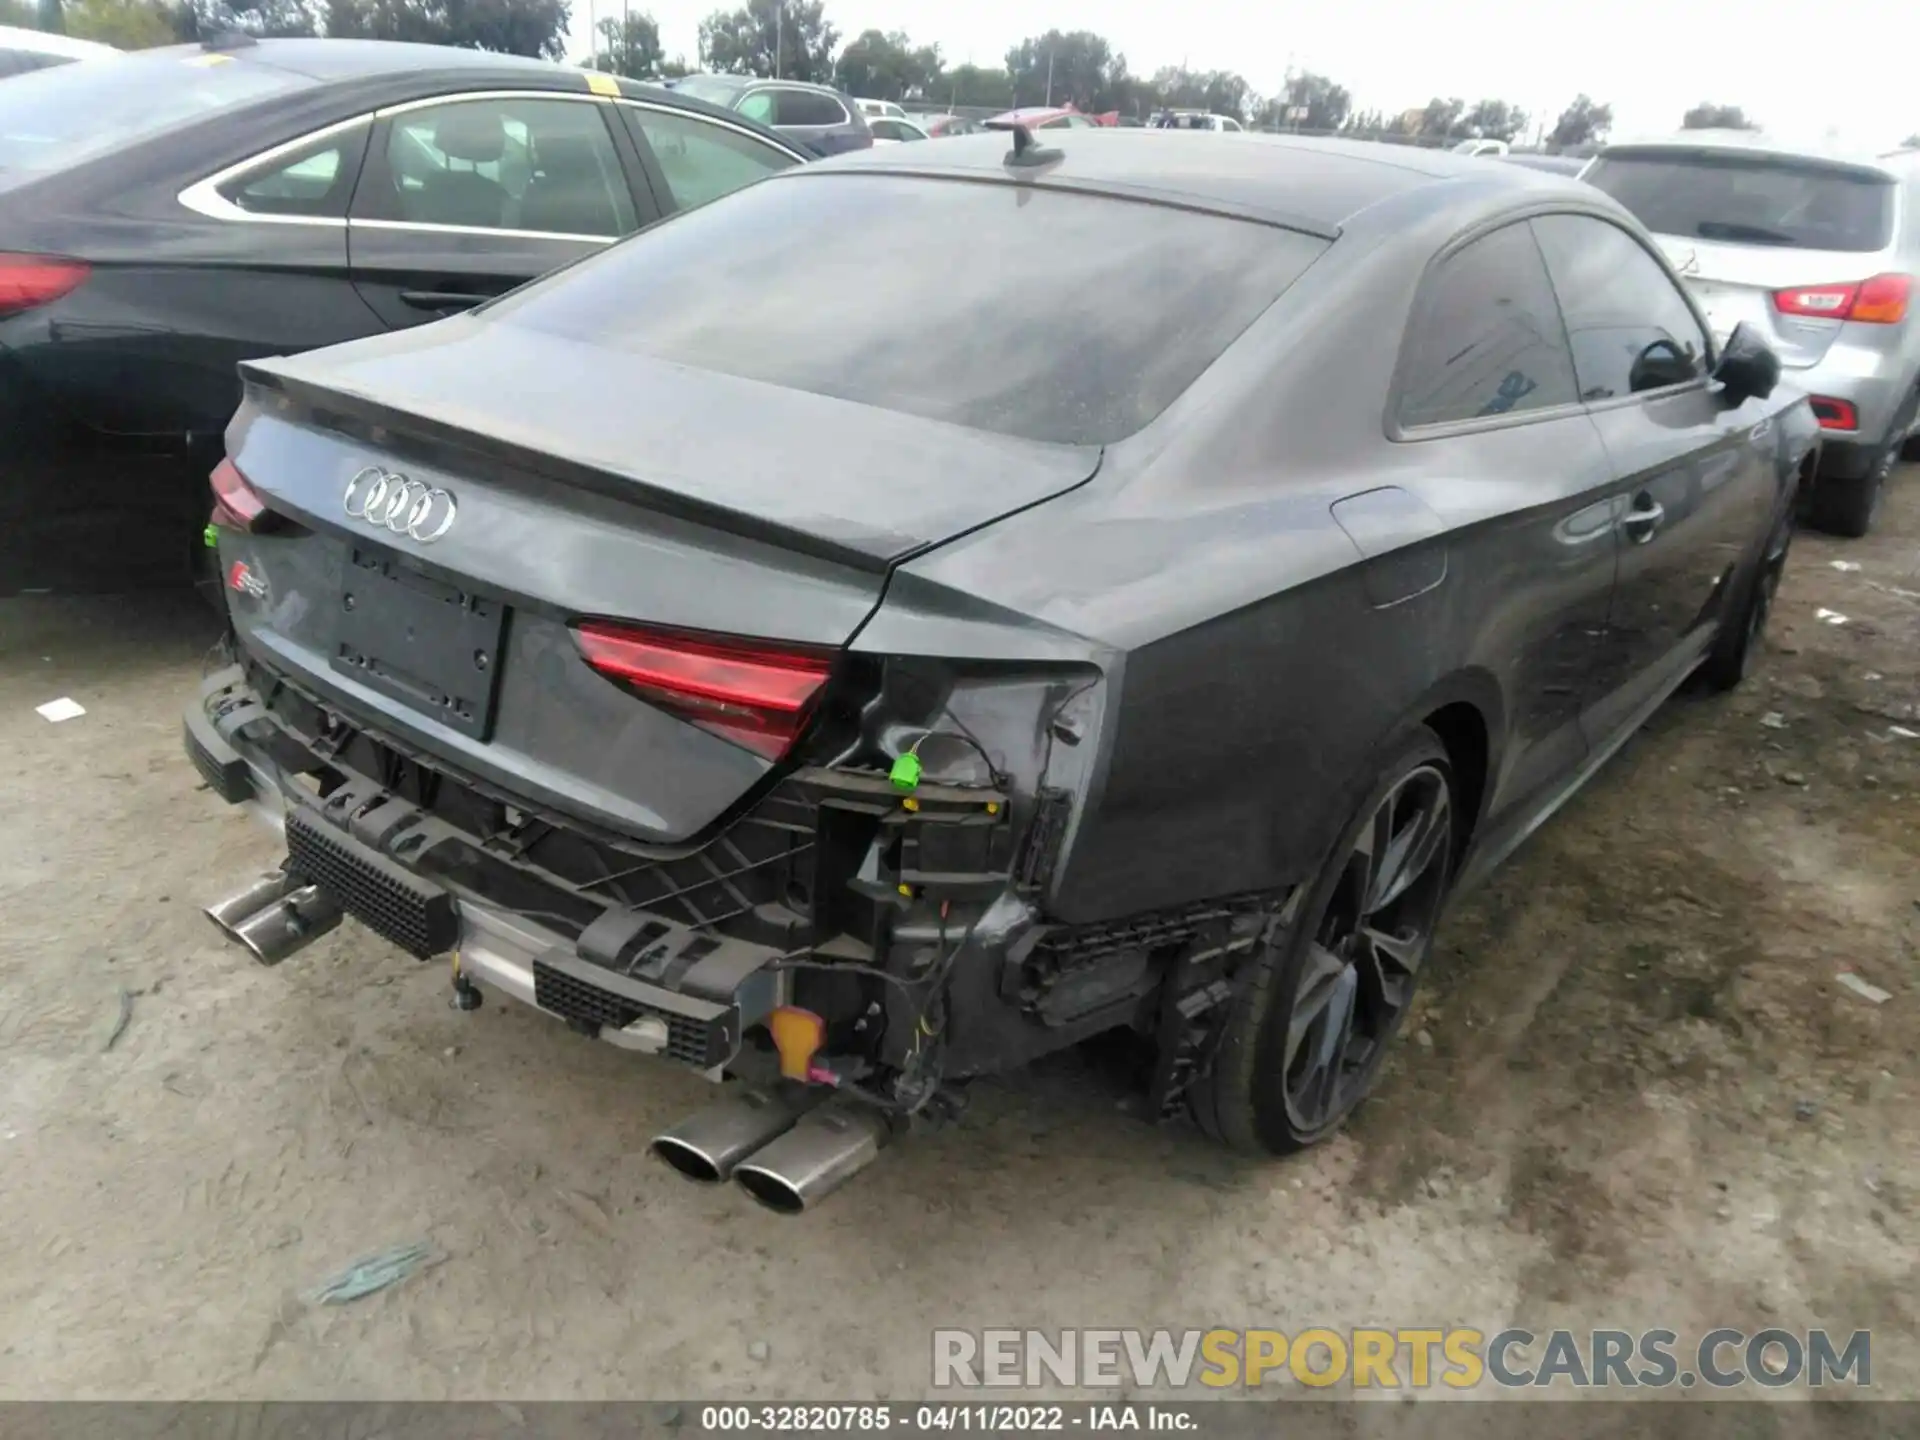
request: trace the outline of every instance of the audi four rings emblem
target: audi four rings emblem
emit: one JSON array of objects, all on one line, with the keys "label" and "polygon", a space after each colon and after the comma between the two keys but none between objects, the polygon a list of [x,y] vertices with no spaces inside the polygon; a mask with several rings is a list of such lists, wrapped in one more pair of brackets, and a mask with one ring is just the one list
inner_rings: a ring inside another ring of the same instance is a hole
[{"label": "audi four rings emblem", "polygon": [[458,508],[450,492],[377,467],[366,467],[354,475],[347,484],[343,501],[346,514],[399,535],[406,535],[425,545],[443,537],[453,525]]}]

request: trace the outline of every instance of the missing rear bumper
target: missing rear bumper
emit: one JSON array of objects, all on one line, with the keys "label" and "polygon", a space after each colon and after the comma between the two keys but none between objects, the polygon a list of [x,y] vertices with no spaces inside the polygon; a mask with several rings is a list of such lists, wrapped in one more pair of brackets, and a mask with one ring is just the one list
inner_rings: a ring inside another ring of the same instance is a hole
[{"label": "missing rear bumper", "polygon": [[228,803],[243,804],[287,842],[286,875],[318,890],[327,902],[417,959],[458,952],[458,971],[622,1048],[665,1056],[715,1077],[740,1055],[742,1035],[785,998],[788,976],[774,964],[784,952],[618,903],[586,907],[589,921],[501,904],[442,879],[431,867],[435,848],[473,840],[420,807],[359,775],[333,781],[324,796],[312,794],[298,779],[323,767],[325,758],[281,726],[259,702],[237,667],[209,678],[183,719],[183,743],[195,767]]}]

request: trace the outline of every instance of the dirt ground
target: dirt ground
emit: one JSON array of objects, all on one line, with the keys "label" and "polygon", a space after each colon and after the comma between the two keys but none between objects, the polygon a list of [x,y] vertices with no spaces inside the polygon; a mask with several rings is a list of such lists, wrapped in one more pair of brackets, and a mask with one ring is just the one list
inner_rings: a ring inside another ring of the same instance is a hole
[{"label": "dirt ground", "polygon": [[[694,1188],[644,1156],[647,1138],[711,1096],[704,1082],[594,1043],[497,996],[475,1016],[450,1010],[446,969],[414,964],[350,923],[278,970],[259,968],[219,939],[199,910],[278,858],[271,839],[202,790],[180,750],[178,718],[213,632],[194,600],[0,603],[0,1397],[913,1397],[927,1391],[933,1327],[1480,1325],[1873,1329],[1875,1391],[1920,1398],[1920,746],[1920,645],[1920,469],[1906,469],[1872,540],[1798,539],[1763,671],[1734,698],[1678,698],[1484,889],[1454,907],[1399,1059],[1348,1135],[1290,1163],[1225,1158],[1192,1133],[1136,1122],[1098,1058],[1081,1054],[977,1091],[959,1126],[913,1138],[811,1216],[783,1221],[729,1191]],[[403,1284],[348,1306],[314,1307],[302,1295],[368,1251],[428,1241],[440,1262]],[[85,716],[51,725],[32,707],[65,695]],[[1844,970],[1892,994],[1877,1006],[1835,982]]]}]

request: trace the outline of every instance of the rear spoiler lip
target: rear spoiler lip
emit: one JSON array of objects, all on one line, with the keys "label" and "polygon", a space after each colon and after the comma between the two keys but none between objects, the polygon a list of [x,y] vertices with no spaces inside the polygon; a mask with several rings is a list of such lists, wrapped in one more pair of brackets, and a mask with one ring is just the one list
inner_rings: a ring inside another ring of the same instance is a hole
[{"label": "rear spoiler lip", "polygon": [[1785,146],[1775,147],[1764,142],[1745,144],[1716,144],[1712,142],[1674,139],[1626,142],[1605,146],[1588,159],[1588,164],[1604,159],[1640,160],[1678,158],[1738,163],[1744,161],[1837,173],[1872,182],[1898,184],[1901,177],[1885,162],[1887,157],[1874,158],[1824,154]]},{"label": "rear spoiler lip", "polygon": [[886,550],[849,545],[636,478],[533,448],[389,404],[350,387],[324,384],[280,370],[272,359],[240,362],[238,369],[250,400],[257,390],[283,396],[314,412],[325,413],[324,428],[342,432],[341,420],[387,428],[568,484],[616,501],[639,501],[658,513],[866,573],[883,576],[915,556],[946,542],[947,537],[929,542],[898,535]]}]

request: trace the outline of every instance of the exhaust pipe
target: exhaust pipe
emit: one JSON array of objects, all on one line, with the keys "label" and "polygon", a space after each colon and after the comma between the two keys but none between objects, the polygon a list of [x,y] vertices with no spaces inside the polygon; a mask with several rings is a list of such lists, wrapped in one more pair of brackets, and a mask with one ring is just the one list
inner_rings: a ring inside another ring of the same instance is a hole
[{"label": "exhaust pipe", "polygon": [[248,889],[204,911],[228,937],[245,947],[260,963],[273,967],[338,926],[343,916],[340,908],[317,884],[305,884],[296,876],[284,872],[264,877]]},{"label": "exhaust pipe", "polygon": [[736,1168],[734,1178],[755,1200],[780,1214],[796,1214],[813,1206],[869,1165],[894,1135],[889,1117],[880,1109],[842,1100],[811,1113]]},{"label": "exhaust pipe", "polygon": [[263,875],[249,887],[205,909],[204,913],[229,937],[235,926],[256,912],[284,898],[300,885],[297,877],[283,870]]},{"label": "exhaust pipe", "polygon": [[784,1085],[769,1089],[748,1089],[698,1113],[651,1140],[650,1151],[682,1175],[701,1183],[714,1184],[730,1179],[739,1163],[792,1128],[824,1095],[816,1090]]}]

